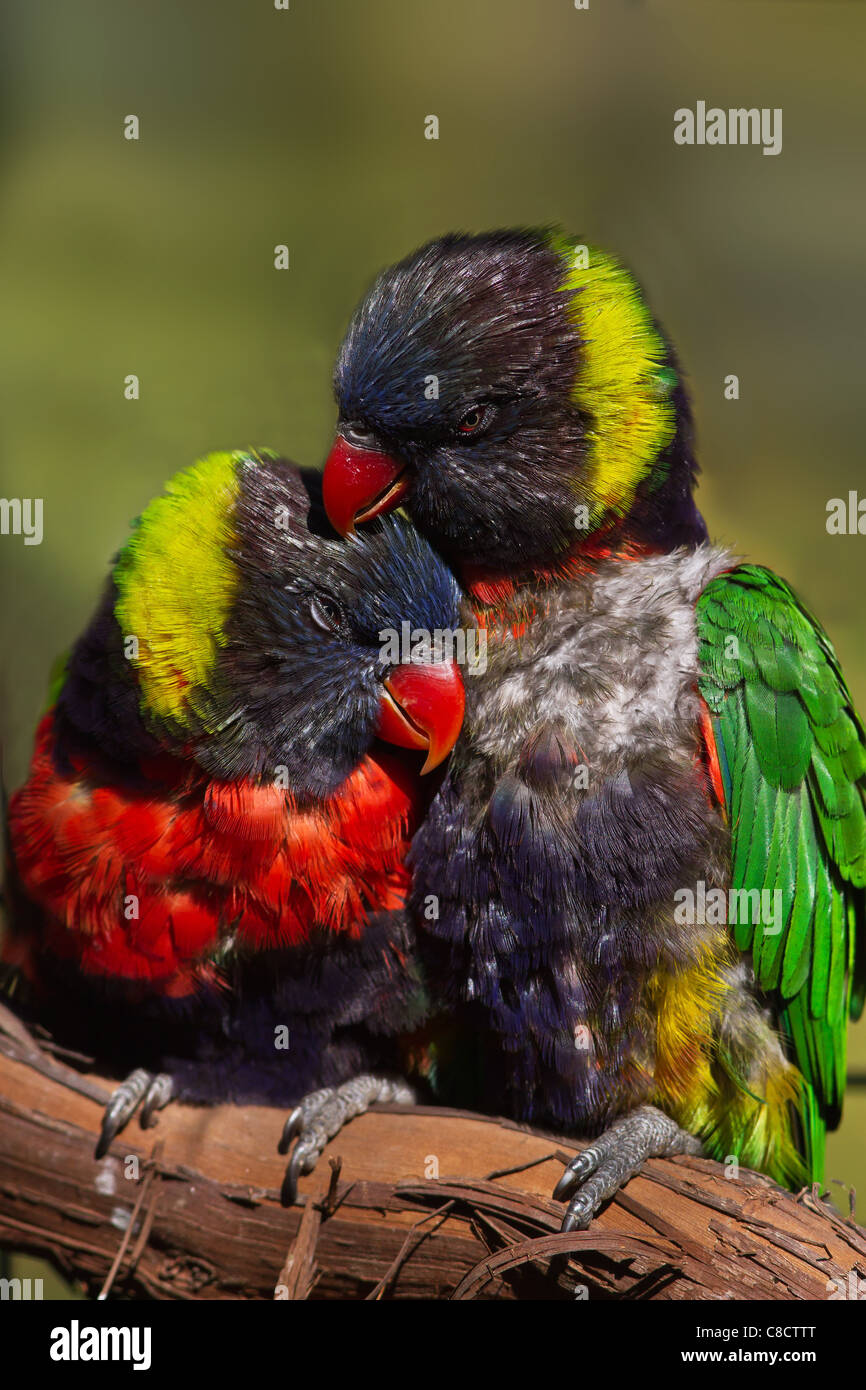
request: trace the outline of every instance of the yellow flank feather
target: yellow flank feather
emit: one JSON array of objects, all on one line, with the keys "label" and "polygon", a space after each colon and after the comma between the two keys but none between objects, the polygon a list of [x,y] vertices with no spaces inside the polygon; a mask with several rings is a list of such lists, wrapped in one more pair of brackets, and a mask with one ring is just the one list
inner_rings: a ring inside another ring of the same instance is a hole
[{"label": "yellow flank feather", "polygon": [[730,946],[726,935],[720,934],[714,952],[708,949],[697,965],[675,974],[658,970],[649,985],[649,1002],[657,1021],[655,1081],[657,1103],[667,1110],[682,1103],[686,1097],[713,1089],[710,1062],[713,1050],[713,1024],[721,1008],[727,986],[721,972],[730,959]]},{"label": "yellow flank feather", "polygon": [[638,484],[651,473],[661,453],[674,439],[677,417],[670,396],[676,376],[666,364],[666,348],[631,274],[607,252],[557,236],[552,243],[566,263],[565,288],[571,291],[573,311],[582,341],[581,363],[574,389],[575,404],[589,416],[589,483],[594,505],[590,520],[596,526],[610,510],[624,516],[631,508]]},{"label": "yellow flank feather", "polygon": [[702,1141],[707,1155],[724,1164],[735,1158],[738,1164],[763,1172],[793,1190],[807,1182],[807,1172],[795,1132],[795,1115],[803,1103],[804,1080],[798,1070],[779,1055],[768,1054],[762,1074],[743,1080],[719,1046],[716,1027],[728,987],[721,970],[730,958],[730,943],[720,938],[718,954],[710,953],[698,966],[675,975],[659,972],[651,983],[650,998],[657,1019],[655,1088],[651,1100]]},{"label": "yellow flank feather", "polygon": [[144,705],[151,714],[183,724],[194,707],[196,690],[206,686],[220,647],[224,644],[223,624],[232,606],[238,575],[228,552],[234,541],[233,516],[239,489],[240,464],[250,455],[245,453],[213,453],[173,477],[162,495],[149,504],[118,560],[115,570],[117,597],[115,612],[140,683]]}]

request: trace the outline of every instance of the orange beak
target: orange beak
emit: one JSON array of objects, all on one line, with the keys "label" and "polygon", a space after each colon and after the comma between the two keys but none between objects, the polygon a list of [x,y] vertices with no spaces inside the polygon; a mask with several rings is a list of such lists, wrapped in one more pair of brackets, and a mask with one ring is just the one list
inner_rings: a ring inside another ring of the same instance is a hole
[{"label": "orange beak", "polygon": [[385,680],[381,698],[377,734],[384,740],[401,747],[428,750],[422,773],[428,772],[440,764],[450,752],[457,740],[462,726],[465,704],[465,695],[462,677],[455,661],[424,664],[415,663],[398,666],[391,671]]},{"label": "orange beak", "polygon": [[409,479],[404,465],[390,455],[354,445],[338,433],[326,462],[323,477],[323,501],[330,522],[341,535],[349,535],[359,523],[396,508],[408,491]]}]

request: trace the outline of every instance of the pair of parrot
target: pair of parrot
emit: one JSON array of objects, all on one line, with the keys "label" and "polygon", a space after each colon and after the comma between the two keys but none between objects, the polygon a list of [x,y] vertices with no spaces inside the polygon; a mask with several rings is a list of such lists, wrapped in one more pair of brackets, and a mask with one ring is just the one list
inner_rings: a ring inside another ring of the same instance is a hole
[{"label": "pair of parrot", "polygon": [[[428,1014],[428,1075],[439,1096],[591,1137],[555,1189],[567,1205],[564,1228],[583,1226],[650,1155],[701,1152],[761,1169],[789,1187],[821,1180],[825,1131],[839,1122],[844,1085],[846,1020],[863,1006],[866,739],[828,638],[783,580],[712,545],[693,497],[696,472],[691,412],[679,363],[633,275],[611,255],[554,231],[515,231],[439,238],[382,274],[355,312],[335,366],[339,427],[322,479],[322,502],[336,533],[346,616],[392,592],[387,615],[423,627],[473,623],[486,632],[487,662],[467,679],[459,739],[457,676],[440,662],[426,671],[425,714],[447,686],[438,751],[457,745],[428,807],[413,789],[400,831],[365,847],[329,897],[333,866],[322,846],[343,816],[377,728],[374,701],[342,683],[299,679],[317,659],[311,643],[290,667],[285,645],[307,559],[286,601],[283,564],[265,541],[266,507],[240,533],[228,526],[216,481],[203,484],[193,527],[214,574],[186,564],[168,579],[179,554],[146,519],[116,567],[111,599],[77,649],[26,786],[13,803],[9,831],[23,895],[34,907],[53,970],[71,950],[77,970],[132,988],[128,948],[173,952],[172,993],[196,1010],[215,977],[233,1002],[248,996],[229,974],[293,943],[296,1010],[350,940],[357,967],[324,1011],[325,1058],[350,1012],[363,1081],[339,1101],[332,1087],[356,1085],[334,1064],[302,1077],[324,1087],[290,1116],[287,1137],[298,1137],[289,1177],[307,1169],[341,1120],[384,1093],[405,1037]],[[400,989],[385,1049],[358,1042],[353,1000],[378,987],[363,946],[397,919],[412,987]],[[116,919],[124,887],[143,878],[159,891],[149,937]],[[410,547],[412,579],[399,606],[384,559],[371,563],[358,547]],[[286,803],[258,805],[277,754],[290,772]],[[150,609],[162,583],[182,590],[182,623]],[[296,846],[294,817],[326,813],[317,847]],[[107,831],[86,812],[105,789],[125,804]],[[140,814],[164,816],[180,830],[142,835]],[[123,667],[117,642],[139,630],[145,642]],[[384,515],[401,506],[416,529],[382,530]],[[425,727],[403,700],[403,729]],[[296,929],[298,886],[310,908]]]}]

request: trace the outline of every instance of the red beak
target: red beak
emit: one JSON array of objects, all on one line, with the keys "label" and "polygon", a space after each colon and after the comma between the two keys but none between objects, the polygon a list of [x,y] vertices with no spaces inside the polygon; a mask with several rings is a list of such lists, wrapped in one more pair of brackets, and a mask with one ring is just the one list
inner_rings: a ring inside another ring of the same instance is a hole
[{"label": "red beak", "polygon": [[396,508],[408,490],[409,481],[405,466],[390,455],[353,445],[338,433],[326,462],[323,477],[323,501],[330,522],[341,535],[349,535],[357,524]]},{"label": "red beak", "polygon": [[386,741],[401,747],[427,749],[428,755],[421,773],[430,771],[441,763],[456,743],[463,722],[465,695],[462,677],[455,661],[424,664],[415,663],[398,666],[386,678],[380,704],[378,735]]}]

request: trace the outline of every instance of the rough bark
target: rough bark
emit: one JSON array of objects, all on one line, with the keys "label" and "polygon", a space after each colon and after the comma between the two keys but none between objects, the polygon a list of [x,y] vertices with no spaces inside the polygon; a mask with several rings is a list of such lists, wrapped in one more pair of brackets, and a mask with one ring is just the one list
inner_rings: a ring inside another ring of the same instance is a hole
[{"label": "rough bark", "polygon": [[747,1170],[733,1180],[714,1162],[687,1158],[651,1161],[585,1233],[559,1234],[563,1208],[549,1197],[562,1166],[580,1145],[501,1121],[445,1110],[384,1107],[353,1122],[332,1142],[313,1174],[301,1182],[301,1205],[286,1211],[278,1203],[284,1163],[276,1149],[283,1116],[266,1108],[169,1106],[151,1131],[131,1123],[100,1163],[92,1155],[110,1081],[74,1070],[35,1045],[5,1010],[6,1031],[0,1031],[0,1245],[50,1258],[67,1277],[83,1280],[91,1291],[161,1299],[418,1298],[826,1299],[851,1270],[866,1271],[866,1233],[806,1191],[795,1197]]}]

